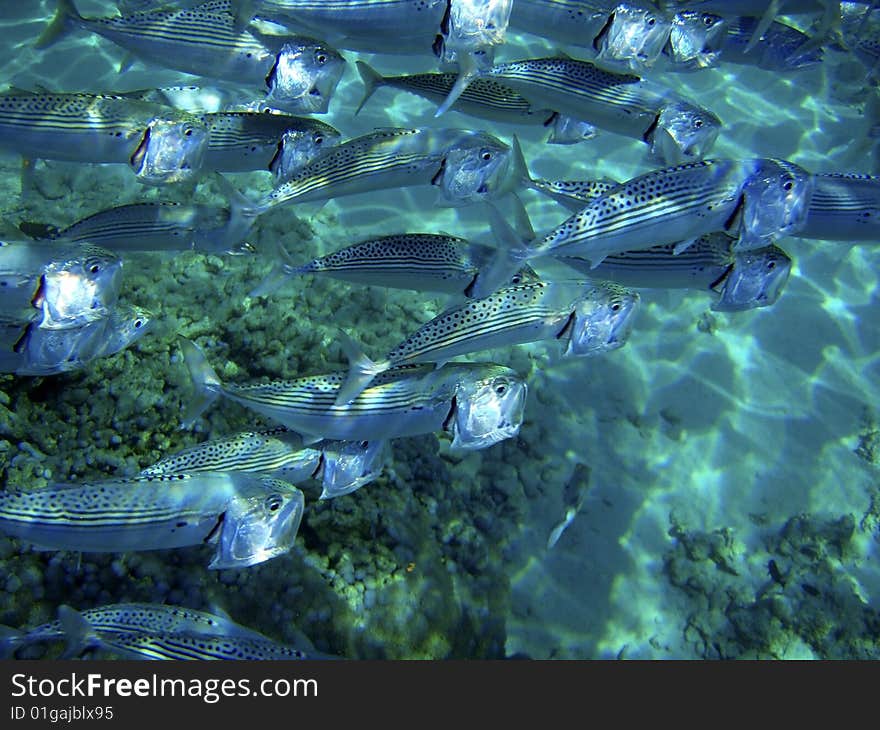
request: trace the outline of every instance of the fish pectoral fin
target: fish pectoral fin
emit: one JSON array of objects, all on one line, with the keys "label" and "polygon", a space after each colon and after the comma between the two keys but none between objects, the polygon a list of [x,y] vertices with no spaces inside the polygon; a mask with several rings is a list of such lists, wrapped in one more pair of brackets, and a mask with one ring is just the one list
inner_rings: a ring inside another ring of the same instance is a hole
[{"label": "fish pectoral fin", "polygon": [[469,55],[465,57],[466,60],[460,66],[460,70],[455,82],[444,100],[439,106],[434,115],[435,119],[440,116],[450,109],[466,90],[470,84],[479,74],[479,70],[473,59]]},{"label": "fish pectoral fin", "polygon": [[744,53],[749,53],[757,44],[779,14],[780,10],[781,0],[771,0],[764,13],[759,20],[751,36],[744,49]]}]

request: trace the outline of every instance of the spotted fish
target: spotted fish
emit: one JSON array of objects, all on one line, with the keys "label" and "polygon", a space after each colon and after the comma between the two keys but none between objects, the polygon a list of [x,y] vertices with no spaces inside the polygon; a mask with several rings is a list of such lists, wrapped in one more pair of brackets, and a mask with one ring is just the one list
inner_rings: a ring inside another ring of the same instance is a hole
[{"label": "spotted fish", "polygon": [[488,296],[450,308],[427,323],[389,352],[383,360],[374,363],[346,336],[343,342],[350,362],[350,374],[336,396],[336,406],[353,402],[377,376],[391,368],[405,364],[432,362],[442,364],[454,357],[497,347],[556,339],[565,342],[565,355],[591,355],[620,348],[627,340],[639,299],[638,295],[614,284],[588,282],[533,282],[503,288]]},{"label": "spotted fish", "polygon": [[190,423],[217,397],[224,396],[315,441],[325,438],[353,441],[378,440],[436,432],[452,433],[454,448],[469,449],[484,448],[519,432],[528,386],[512,369],[489,363],[471,363],[451,364],[439,369],[429,366],[404,366],[384,373],[351,404],[340,406],[334,404],[339,388],[345,380],[345,372],[245,385],[224,384],[217,377],[199,348],[188,340],[181,340],[181,347],[196,390],[196,399],[185,415],[184,426]]},{"label": "spotted fish", "polygon": [[202,472],[194,474],[107,480],[102,482],[56,485],[32,491],[6,490],[0,494],[0,531],[45,549],[119,553],[140,550],[168,549],[216,542],[215,554],[208,567],[213,569],[247,567],[288,552],[292,545],[302,516],[304,495],[289,483],[271,478],[232,472]]}]

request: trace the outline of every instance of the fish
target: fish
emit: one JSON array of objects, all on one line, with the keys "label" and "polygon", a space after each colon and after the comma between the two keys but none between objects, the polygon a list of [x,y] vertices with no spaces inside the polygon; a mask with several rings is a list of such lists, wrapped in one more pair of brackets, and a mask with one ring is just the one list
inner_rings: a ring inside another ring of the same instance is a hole
[{"label": "fish", "polygon": [[74,484],[60,484],[30,491],[8,489],[0,494],[0,531],[44,549],[118,553],[141,550],[169,549],[210,543],[217,543],[208,569],[242,568],[260,563],[290,551],[302,516],[304,497],[297,488],[280,480],[238,472],[202,472],[194,474],[124,478]]},{"label": "fish", "polygon": [[0,319],[24,324],[38,318],[45,328],[75,327],[105,316],[117,299],[121,283],[122,262],[118,255],[102,247],[86,243],[67,244],[9,240],[0,242]]},{"label": "fish", "polygon": [[[250,0],[249,4],[253,14],[279,24],[322,37],[342,48],[369,53],[429,53],[447,8],[448,0]],[[240,8],[233,11],[240,14]]]},{"label": "fish", "polygon": [[813,175],[814,188],[803,225],[794,235],[803,238],[842,241],[864,242],[880,240],[880,177],[861,174],[825,173]]},{"label": "fish", "polygon": [[80,244],[92,241],[116,255],[137,252],[168,252],[192,250],[207,253],[244,253],[252,251],[243,241],[254,225],[255,217],[251,214],[252,202],[240,193],[220,175],[215,177],[228,201],[228,206],[160,201],[136,203],[112,207],[95,213],[60,229],[39,224],[24,222],[18,226],[23,233],[60,242],[68,241]]},{"label": "fish", "polygon": [[34,321],[22,328],[17,339],[10,345],[9,340],[5,340],[0,361],[0,371],[11,372],[21,375],[44,376],[79,370],[98,358],[108,357],[128,347],[150,330],[153,316],[144,308],[128,305],[118,305],[106,317],[94,320],[82,325],[60,329],[48,329]]},{"label": "fish", "polygon": [[692,9],[674,13],[668,43],[664,50],[664,54],[669,60],[671,67],[676,70],[694,70],[718,66],[723,57],[723,50],[728,30],[726,19],[719,15]]},{"label": "fish", "polygon": [[594,125],[555,112],[552,116],[545,121],[544,126],[551,130],[546,140],[548,144],[559,144],[566,145],[575,144],[593,139],[597,136],[598,131]]},{"label": "fish", "polygon": [[328,110],[330,99],[344,71],[345,60],[337,51],[324,43],[308,37],[264,35],[252,28],[241,27],[234,15],[208,8],[158,10],[104,18],[86,18],[80,14],[72,0],[58,0],[58,12],[37,43],[37,48],[48,48],[75,27],[100,35],[146,61],[184,72],[262,89],[271,102],[292,113],[323,113]]},{"label": "fish", "polygon": [[672,19],[662,12],[653,7],[624,2],[613,7],[603,28],[591,43],[596,50],[596,60],[603,65],[621,66],[636,71],[652,67],[661,55],[672,33]]},{"label": "fish", "polygon": [[218,377],[197,345],[181,338],[180,346],[195,389],[195,398],[184,415],[183,427],[193,423],[200,413],[218,397],[223,396],[303,435],[307,443],[327,439],[352,441],[379,440],[437,432],[451,433],[453,449],[481,449],[517,434],[522,421],[527,389],[526,382],[511,369],[494,363],[453,363],[440,368],[419,365],[396,368],[380,375],[353,403],[343,406],[334,405],[337,392],[345,379],[344,371],[246,385],[224,384]]},{"label": "fish", "polygon": [[710,150],[722,126],[720,119],[710,111],[694,104],[656,83],[632,74],[608,71],[590,62],[567,57],[550,57],[509,62],[495,65],[485,73],[487,78],[493,78],[514,89],[535,105],[547,107],[567,116],[590,123],[601,129],[640,140],[651,147],[652,154],[660,157],[666,165],[700,158]]},{"label": "fish", "polygon": [[786,160],[772,159],[756,160],[756,168],[741,190],[742,202],[740,212],[741,218],[736,249],[740,251],[764,247],[780,236],[796,234],[805,224],[814,190],[814,176],[799,166]]},{"label": "fish", "polygon": [[496,47],[503,44],[514,0],[449,0],[432,47],[442,65],[455,64],[458,69],[458,75],[446,98],[438,107],[434,117],[442,115],[454,104],[477,74],[489,68],[493,64]]},{"label": "fish", "polygon": [[[314,275],[325,276],[357,284],[473,297],[481,270],[487,266],[494,256],[496,249],[448,234],[406,233],[365,240],[298,266],[282,246],[280,250],[283,263],[252,292],[251,296],[265,295],[292,276]],[[527,266],[514,274],[510,283],[515,284],[539,280],[532,268]]]},{"label": "fish", "polygon": [[767,28],[756,36],[760,20],[753,17],[732,17],[727,19],[728,30],[721,54],[723,62],[752,66],[771,71],[790,71],[821,64],[824,55],[823,49],[810,43],[810,37],[798,30],[778,21],[772,21]]},{"label": "fish", "polygon": [[347,494],[374,480],[381,474],[387,453],[385,441],[322,441],[306,447],[298,435],[281,426],[277,428],[243,432],[229,437],[211,440],[179,451],[142,470],[139,474],[146,476],[204,471],[242,471],[265,474],[294,483],[312,479],[323,480],[321,499]]},{"label": "fish", "polygon": [[68,646],[61,658],[74,658],[93,647],[95,635],[103,633],[181,633],[219,636],[242,636],[263,637],[258,632],[240,625],[226,616],[179,606],[154,603],[117,603],[87,609],[77,612],[72,607],[64,605],[59,607],[59,615],[69,617],[74,614],[88,624],[89,630],[69,632],[60,618],[23,631],[17,630],[0,641],[0,647],[4,647],[6,656],[22,648],[36,644],[65,640]]},{"label": "fish", "polygon": [[239,172],[255,170],[267,170],[287,178],[296,169],[314,158],[319,151],[330,146],[341,137],[341,133],[329,124],[314,119],[283,114],[271,114],[256,112],[235,112],[226,111],[206,114],[202,118],[207,126],[209,138],[203,165],[204,169],[222,172]]},{"label": "fish", "polygon": [[[316,657],[299,649],[280,644],[266,637],[234,636],[221,636],[184,632],[163,633],[153,632],[127,632],[121,633],[104,632],[95,635],[91,642],[97,648],[128,659],[147,660],[240,660],[244,661],[267,660],[302,660]],[[87,624],[78,629],[71,625],[66,629],[72,634],[88,632]]]},{"label": "fish", "polygon": [[455,129],[388,128],[375,131],[339,144],[323,151],[309,163],[298,169],[290,179],[276,187],[254,205],[257,215],[287,202],[307,202],[390,188],[418,185],[435,185],[441,190],[437,203],[451,205],[499,197],[513,190],[524,178],[525,163],[517,142],[511,147],[487,133]]},{"label": "fish", "polygon": [[110,94],[68,94],[16,92],[0,94],[0,148],[30,158],[95,163],[116,163],[128,165],[142,182],[153,184],[173,183],[192,179],[199,173],[208,143],[208,129],[198,117],[160,105]]},{"label": "fish", "polygon": [[717,311],[736,311],[772,305],[777,301],[790,275],[792,260],[782,249],[772,246],[739,254],[733,252],[735,238],[723,233],[713,233],[700,236],[685,251],[675,254],[676,244],[665,244],[645,249],[609,255],[594,270],[588,261],[577,257],[558,257],[560,261],[582,273],[614,281],[626,287],[653,289],[685,289],[709,292],[715,300],[711,306]]},{"label": "fish", "polygon": [[609,282],[574,281],[526,283],[500,289],[488,296],[452,307],[425,324],[390,351],[382,360],[375,362],[369,359],[348,335],[343,336],[343,346],[350,363],[348,377],[337,393],[335,406],[352,403],[378,375],[400,365],[423,363],[445,364],[451,358],[498,347],[555,339],[565,343],[564,355],[585,356],[617,349],[627,342],[639,300],[639,295]]},{"label": "fish", "polygon": [[595,198],[581,210],[538,241],[522,258],[528,259],[541,255],[574,255],[589,259],[597,267],[607,255],[678,242],[678,253],[701,235],[721,231],[737,234],[740,243],[766,239],[773,232],[791,231],[796,228],[803,211],[802,186],[805,171],[785,161],[757,159],[740,160],[717,159],[688,163],[650,172],[636,177]]}]

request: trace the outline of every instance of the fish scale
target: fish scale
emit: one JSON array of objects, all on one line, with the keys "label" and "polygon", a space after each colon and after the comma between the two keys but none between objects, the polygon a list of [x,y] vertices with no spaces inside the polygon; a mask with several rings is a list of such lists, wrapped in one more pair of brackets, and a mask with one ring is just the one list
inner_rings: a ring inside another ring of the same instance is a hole
[{"label": "fish scale", "polygon": [[98,643],[103,649],[127,655],[132,658],[159,660],[295,660],[308,659],[309,655],[301,650],[279,644],[266,637],[244,636],[225,637],[183,632],[165,633],[128,632],[118,633],[106,632],[99,636]]}]

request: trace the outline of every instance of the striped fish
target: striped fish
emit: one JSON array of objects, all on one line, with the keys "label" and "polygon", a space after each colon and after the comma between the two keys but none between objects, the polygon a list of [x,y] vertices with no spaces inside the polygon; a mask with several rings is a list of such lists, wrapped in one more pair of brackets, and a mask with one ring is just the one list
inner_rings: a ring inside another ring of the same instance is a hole
[{"label": "striped fish", "polygon": [[[0,640],[0,646],[6,650],[0,656],[6,656],[30,645],[66,639],[68,646],[62,658],[75,658],[94,646],[95,633],[182,633],[221,636],[240,636],[263,637],[259,633],[236,623],[227,617],[185,607],[151,603],[120,603],[91,608],[78,612],[68,606],[59,606],[59,616],[65,616],[66,622],[59,619],[45,623],[25,631],[15,631]],[[86,632],[80,629],[85,627],[80,623],[73,632],[69,632],[71,616],[89,624]]]},{"label": "striped fish", "polygon": [[304,651],[280,644],[266,637],[236,636],[216,636],[198,633],[178,632],[168,633],[126,632],[122,633],[102,632],[94,637],[93,643],[101,649],[128,659],[145,660],[196,660],[200,661],[215,660],[302,660],[316,657]]},{"label": "striped fish", "polygon": [[379,362],[372,361],[346,336],[343,342],[350,364],[349,376],[338,392],[335,403],[339,406],[353,402],[378,375],[400,365],[420,363],[444,363],[451,358],[497,347],[555,339],[565,341],[565,355],[586,356],[617,349],[626,343],[638,303],[638,295],[612,283],[581,281],[577,282],[535,282],[503,288],[486,297],[473,300],[451,308],[431,320],[394,348]]},{"label": "striped fish", "polygon": [[121,281],[122,262],[117,255],[103,248],[87,243],[68,244],[25,241],[0,241],[0,318],[24,324],[38,317],[45,328],[75,327],[105,316],[117,298]]},{"label": "striped fish", "polygon": [[830,173],[813,175],[814,191],[806,215],[804,225],[795,235],[805,238],[844,241],[858,241],[867,242],[880,240],[880,177],[871,175]]},{"label": "striped fish", "polygon": [[441,191],[441,203],[454,204],[498,197],[512,190],[524,177],[524,163],[517,143],[512,149],[487,133],[456,129],[422,129],[392,128],[379,130],[345,142],[324,151],[257,203],[254,209],[261,213],[283,203],[321,200],[377,190],[418,185],[437,185]]},{"label": "striped fish", "polygon": [[614,281],[626,287],[654,289],[683,289],[707,291],[718,295],[712,309],[734,311],[769,306],[777,301],[790,274],[792,262],[785,252],[775,246],[736,255],[733,248],[736,239],[723,233],[714,233],[701,236],[689,247],[680,253],[675,253],[676,244],[668,244],[610,255],[594,270],[586,260],[576,257],[558,257],[565,263],[580,272]]},{"label": "striped fish", "polygon": [[384,373],[351,404],[339,407],[334,404],[338,390],[346,378],[343,372],[246,385],[225,384],[221,382],[198,347],[190,341],[181,340],[181,348],[196,391],[196,399],[185,415],[184,424],[188,425],[217,397],[224,396],[315,441],[324,438],[352,441],[378,440],[436,432],[452,433],[452,448],[471,449],[484,448],[516,434],[521,424],[527,387],[524,381],[511,369],[491,363],[471,363],[451,364],[439,369],[428,366],[404,366]]},{"label": "striped fish", "polygon": [[78,326],[61,329],[47,329],[34,321],[24,327],[11,347],[7,339],[3,339],[3,347],[0,353],[0,370],[21,375],[50,375],[82,369],[96,359],[113,355],[132,344],[149,331],[151,324],[151,314],[144,309],[129,305],[119,305],[106,316]]},{"label": "striped fish", "polygon": [[152,202],[128,204],[103,210],[60,229],[33,223],[22,223],[18,226],[23,232],[37,238],[80,243],[93,242],[114,253],[177,251],[193,250],[209,253],[243,253],[253,250],[242,241],[252,228],[255,219],[251,212],[252,204],[219,174],[216,179],[229,202],[228,207],[215,205],[168,202]]},{"label": "striped fish", "polygon": [[184,72],[251,86],[267,91],[267,97],[284,109],[296,113],[324,113],[344,70],[345,61],[334,48],[312,38],[289,36],[266,36],[253,29],[241,27],[233,15],[207,6],[193,9],[159,10],[105,18],[84,18],[70,0],[58,0],[58,13],[36,45],[40,48],[48,47],[75,27],[100,35],[146,61]]},{"label": "striped fish", "polygon": [[32,158],[79,162],[128,164],[143,181],[152,183],[175,182],[191,178],[199,171],[208,143],[207,128],[198,117],[160,105],[110,94],[58,94],[42,93],[9,93],[0,95],[0,148]]},{"label": "striped fish", "polygon": [[242,473],[203,472],[195,474],[108,480],[101,482],[58,485],[27,492],[8,490],[0,493],[0,531],[45,549],[119,553],[140,550],[168,549],[217,541],[215,554],[208,567],[212,569],[247,567],[288,552],[292,545],[302,516],[303,496],[299,490],[284,481]]},{"label": "striped fish", "polygon": [[319,37],[325,37],[339,47],[370,53],[429,53],[447,7],[449,0],[248,0],[248,4],[255,15]]},{"label": "striped fish", "polygon": [[728,28],[721,54],[722,61],[731,63],[754,66],[771,71],[789,71],[819,64],[823,59],[823,49],[811,42],[809,36],[781,22],[773,21],[756,39],[755,34],[760,21],[753,17],[731,17],[726,20]]},{"label": "striped fish", "polygon": [[212,440],[182,450],[165,458],[141,471],[142,476],[209,471],[242,471],[265,474],[294,483],[316,478],[323,481],[323,492],[320,498],[328,498],[352,492],[378,477],[382,470],[385,454],[385,441],[323,441],[306,448],[298,435],[282,427],[257,431],[243,432],[230,437]]},{"label": "striped fish", "polygon": [[208,144],[205,154],[204,169],[226,172],[238,172],[254,170],[274,170],[282,163],[287,173],[308,162],[321,150],[332,145],[340,136],[340,132],[330,125],[314,119],[281,114],[271,114],[256,112],[228,112],[206,113],[203,118],[208,130]]},{"label": "striped fish", "polygon": [[[652,152],[668,164],[702,157],[711,147],[721,127],[721,122],[714,114],[693,104],[662,86],[633,75],[607,71],[590,62],[564,57],[531,59],[499,64],[486,72],[488,78],[493,78],[517,91],[532,103],[593,124],[599,128],[643,141],[652,147]],[[678,147],[668,145],[666,137],[671,137]]]},{"label": "striped fish", "polygon": [[[279,272],[270,275],[250,296],[265,295],[290,276],[313,275],[325,276],[356,284],[458,295],[472,296],[481,270],[493,259],[495,249],[454,236],[443,234],[412,233],[391,235],[363,241],[298,266],[281,247],[281,253],[284,260]],[[538,280],[537,274],[527,265],[513,276],[512,284]]]},{"label": "striped fish", "polygon": [[678,242],[677,251],[683,250],[700,235],[720,231],[739,234],[740,242],[764,241],[770,234],[790,233],[801,224],[805,209],[803,196],[806,172],[784,161],[757,159],[740,161],[719,159],[689,163],[647,173],[619,185],[595,199],[540,240],[526,253],[526,258],[542,255],[571,255],[584,257],[597,267],[607,255]]}]

